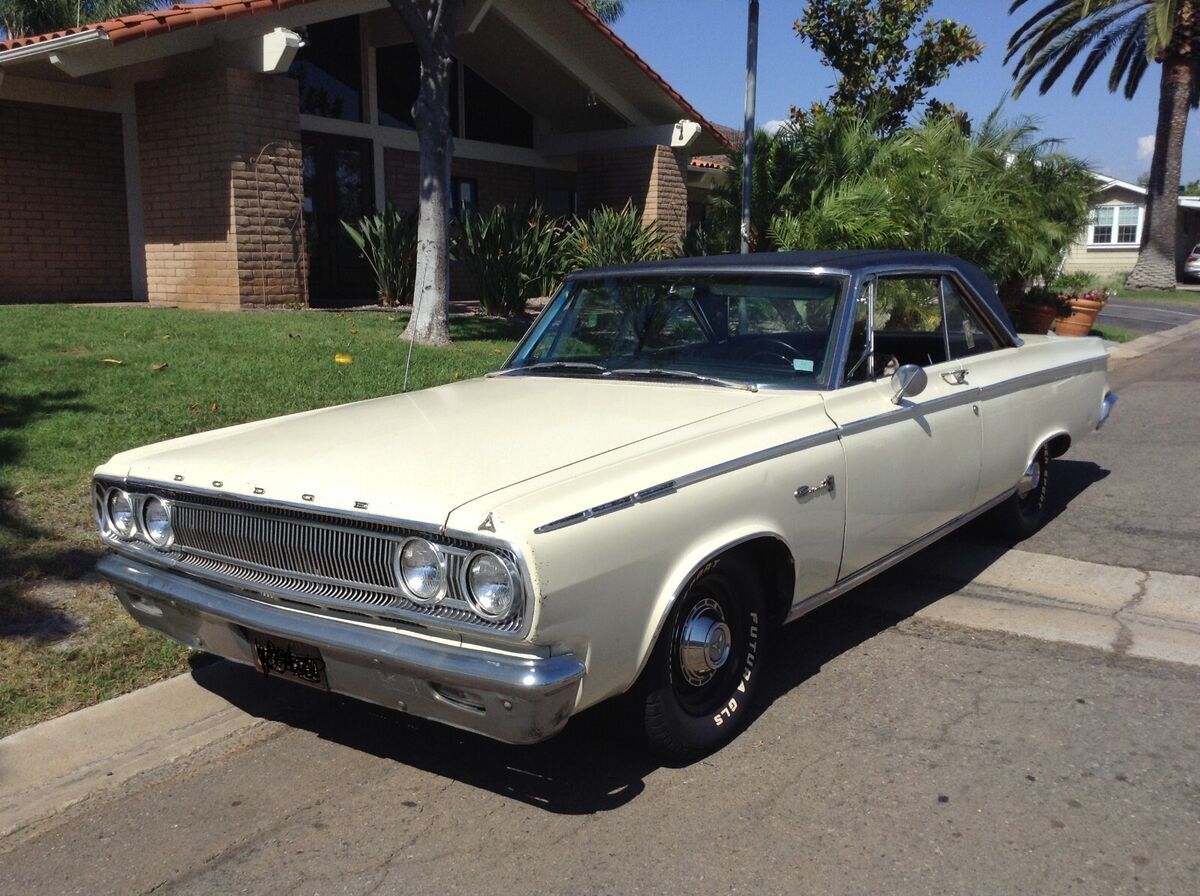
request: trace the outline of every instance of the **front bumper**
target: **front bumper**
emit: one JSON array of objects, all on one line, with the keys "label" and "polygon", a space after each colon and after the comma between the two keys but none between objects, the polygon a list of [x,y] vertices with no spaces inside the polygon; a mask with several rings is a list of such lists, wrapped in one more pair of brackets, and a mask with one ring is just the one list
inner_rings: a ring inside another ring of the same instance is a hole
[{"label": "front bumper", "polygon": [[110,553],[96,567],[113,586],[124,607],[139,623],[189,647],[252,666],[256,663],[249,633],[268,635],[318,647],[325,662],[329,688],[333,691],[515,744],[539,742],[560,731],[573,711],[585,668],[573,654],[539,658],[528,658],[453,646],[288,609],[235,595],[192,578]]}]

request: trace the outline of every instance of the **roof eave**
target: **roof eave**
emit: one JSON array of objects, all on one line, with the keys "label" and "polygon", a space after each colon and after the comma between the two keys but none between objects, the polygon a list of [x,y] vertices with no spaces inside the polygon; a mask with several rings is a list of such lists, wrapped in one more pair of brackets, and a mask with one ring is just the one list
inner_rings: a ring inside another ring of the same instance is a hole
[{"label": "roof eave", "polygon": [[90,29],[76,33],[53,38],[0,51],[0,66],[13,63],[30,61],[69,49],[101,42],[110,42],[109,34],[101,29]]}]

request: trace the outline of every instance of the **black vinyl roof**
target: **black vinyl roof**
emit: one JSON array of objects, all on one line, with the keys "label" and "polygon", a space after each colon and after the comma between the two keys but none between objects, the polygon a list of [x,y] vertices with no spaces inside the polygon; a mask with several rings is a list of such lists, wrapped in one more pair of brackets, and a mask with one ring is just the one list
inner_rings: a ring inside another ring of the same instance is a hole
[{"label": "black vinyl roof", "polygon": [[814,268],[824,268],[852,273],[865,272],[885,267],[950,269],[959,274],[1008,333],[1015,337],[1016,331],[998,296],[994,284],[979,267],[958,257],[937,253],[902,250],[819,250],[815,251],[773,252],[678,258],[579,271],[568,278],[619,277],[641,275],[663,275],[693,273],[737,273],[795,268],[797,272]]}]

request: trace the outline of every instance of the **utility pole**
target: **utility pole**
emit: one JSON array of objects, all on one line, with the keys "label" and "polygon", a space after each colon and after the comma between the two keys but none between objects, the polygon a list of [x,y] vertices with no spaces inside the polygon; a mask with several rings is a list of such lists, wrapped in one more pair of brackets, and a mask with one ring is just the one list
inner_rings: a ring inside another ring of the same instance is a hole
[{"label": "utility pole", "polygon": [[759,0],[749,0],[744,115],[743,175],[742,194],[742,211],[740,233],[740,252],[746,254],[750,249],[750,227],[752,180],[753,146],[755,128],[756,100],[757,53],[759,22]]}]

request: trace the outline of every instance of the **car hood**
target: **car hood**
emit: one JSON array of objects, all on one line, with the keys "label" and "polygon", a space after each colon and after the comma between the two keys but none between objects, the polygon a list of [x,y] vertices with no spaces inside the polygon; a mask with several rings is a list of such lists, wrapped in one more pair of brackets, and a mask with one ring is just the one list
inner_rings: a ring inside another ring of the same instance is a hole
[{"label": "car hood", "polygon": [[697,385],[566,378],[555,376],[503,376],[477,379],[426,390],[308,412],[180,438],[117,455],[97,473],[194,489],[351,511],[441,526],[454,508],[492,492],[636,443],[742,408],[762,399],[751,392]]}]

